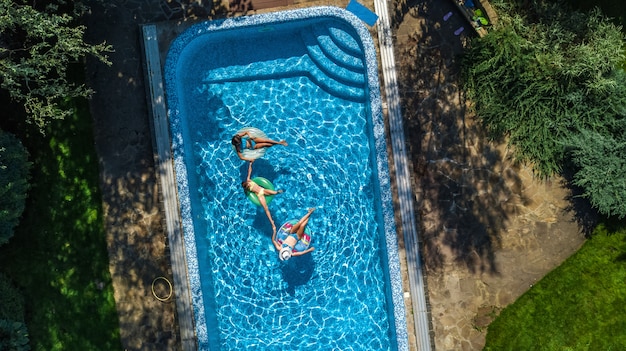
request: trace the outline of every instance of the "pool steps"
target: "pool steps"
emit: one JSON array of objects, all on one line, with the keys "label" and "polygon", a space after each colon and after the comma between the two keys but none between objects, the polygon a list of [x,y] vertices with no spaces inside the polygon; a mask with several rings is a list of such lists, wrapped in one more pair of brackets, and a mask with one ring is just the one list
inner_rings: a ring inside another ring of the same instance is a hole
[{"label": "pool steps", "polygon": [[202,81],[209,83],[220,83],[232,81],[246,81],[252,79],[274,79],[278,77],[305,75],[309,76],[315,83],[331,94],[353,101],[361,102],[366,100],[366,69],[361,59],[359,59],[354,55],[363,55],[362,50],[354,37],[342,29],[335,27],[327,29],[320,25],[311,27],[309,31],[305,30],[301,31],[301,36],[307,47],[308,55],[281,60],[280,64],[270,65],[265,62],[256,62],[241,66],[232,66],[213,69]]},{"label": "pool steps", "polygon": [[342,48],[342,50],[354,56],[358,56],[362,55],[363,51],[358,41],[350,34],[346,31],[340,28],[336,27],[329,27],[328,30],[330,35],[335,43]]},{"label": "pool steps", "polygon": [[362,67],[359,72],[355,70],[359,69],[353,65],[349,65],[347,57],[353,57],[341,50],[335,45],[336,50],[327,52],[323,49],[326,44],[326,50],[331,50],[333,49],[328,42],[332,39],[327,35],[318,35],[310,31],[302,31],[301,36],[309,52],[309,56],[318,68],[325,73],[328,77],[350,86],[361,87],[365,87],[365,75]]},{"label": "pool steps", "polygon": [[203,82],[209,84],[218,84],[228,82],[283,78],[288,77],[307,76],[319,86],[326,91],[333,95],[347,99],[347,100],[360,102],[365,101],[365,87],[358,87],[350,86],[336,80],[330,78],[313,63],[308,55],[288,58],[280,61],[280,64],[270,65],[266,62],[248,64],[244,66],[230,66],[227,68],[218,68],[211,71],[208,75],[204,77]]},{"label": "pool steps", "polygon": [[[365,67],[362,59],[363,53],[358,46],[356,53],[350,46],[342,44],[340,40],[341,40],[331,34],[329,28],[318,25],[313,25],[313,33],[317,38],[318,44],[324,54],[338,65],[346,68],[356,73],[365,74]],[[352,37],[348,35],[344,37]]]}]

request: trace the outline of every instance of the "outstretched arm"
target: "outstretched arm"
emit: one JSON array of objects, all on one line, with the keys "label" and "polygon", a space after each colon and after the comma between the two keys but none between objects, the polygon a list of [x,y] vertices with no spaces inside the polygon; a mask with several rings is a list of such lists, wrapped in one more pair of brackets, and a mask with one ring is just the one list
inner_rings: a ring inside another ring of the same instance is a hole
[{"label": "outstretched arm", "polygon": [[272,237],[272,242],[276,249],[276,250],[280,251],[281,247],[281,246],[276,239],[276,233],[278,233],[274,230]]},{"label": "outstretched arm", "polygon": [[310,247],[304,251],[298,252],[292,252],[292,256],[298,256],[314,251],[315,249],[314,247]]},{"label": "outstretched arm", "polygon": [[246,161],[253,162],[254,160],[255,159],[247,158],[238,150],[236,150],[236,152],[238,156],[241,160]]},{"label": "outstretched arm", "polygon": [[249,166],[248,170],[247,181],[250,181],[251,179],[252,168],[252,164],[254,161],[255,160],[250,160]]}]

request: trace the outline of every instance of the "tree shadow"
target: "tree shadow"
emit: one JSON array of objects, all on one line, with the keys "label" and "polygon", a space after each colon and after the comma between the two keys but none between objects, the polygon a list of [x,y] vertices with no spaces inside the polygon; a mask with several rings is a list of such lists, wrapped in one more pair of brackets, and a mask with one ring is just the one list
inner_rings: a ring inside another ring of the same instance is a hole
[{"label": "tree shadow", "polygon": [[[230,10],[219,0],[164,0],[156,1],[148,0],[135,2],[124,0],[115,0],[113,1],[88,1],[91,10],[89,16],[94,13],[103,14],[113,13],[117,16],[124,12],[128,14],[132,15],[132,21],[138,24],[149,23],[154,23],[166,21],[194,21],[200,19],[205,19],[222,17],[226,17]],[[125,14],[119,17],[126,16]]]},{"label": "tree shadow", "polygon": [[405,15],[409,14],[416,17],[421,15],[425,13],[425,8],[426,2],[422,0],[401,0],[392,2],[394,6],[392,9],[390,15],[393,28],[397,29],[400,23],[402,22]]},{"label": "tree shadow", "polygon": [[574,173],[575,175],[574,165],[570,164],[567,164],[562,171],[563,180],[560,185],[567,189],[568,189],[567,201],[568,205],[565,211],[574,213],[574,217],[583,234],[588,238],[591,236],[594,229],[600,220],[601,216],[592,206],[588,199],[582,196],[584,190],[573,183]]},{"label": "tree shadow", "polygon": [[[516,204],[525,202],[522,193],[522,182],[518,174],[519,166],[513,163],[501,143],[489,142],[480,126],[473,119],[466,107],[467,102],[460,87],[459,64],[464,42],[471,35],[470,28],[452,2],[440,2],[432,0],[415,1],[421,29],[410,35],[404,46],[398,45],[400,93],[404,110],[405,133],[415,178],[414,187],[418,201],[419,220],[423,244],[423,259],[427,270],[438,270],[451,260],[466,267],[472,272],[499,274],[493,253],[501,244],[500,233],[506,231],[509,219],[518,213]],[[461,35],[456,35],[455,31],[463,25],[466,29]],[[450,12],[454,13],[444,21],[444,15]]]}]

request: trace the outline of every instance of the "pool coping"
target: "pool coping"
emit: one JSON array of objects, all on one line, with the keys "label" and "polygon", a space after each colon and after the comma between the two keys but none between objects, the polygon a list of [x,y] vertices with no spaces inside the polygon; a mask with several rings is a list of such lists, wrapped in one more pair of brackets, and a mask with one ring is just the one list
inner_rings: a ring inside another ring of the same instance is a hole
[{"label": "pool coping", "polygon": [[408,274],[409,287],[416,340],[418,350],[433,350],[433,338],[434,334],[430,320],[430,312],[427,300],[427,289],[424,278],[423,265],[420,255],[420,244],[412,190],[411,186],[412,182],[409,167],[410,160],[407,153],[403,119],[395,66],[394,45],[386,0],[374,0],[375,11],[379,18],[377,22],[382,75],[387,108],[387,115],[391,140],[396,183],[403,236],[405,243],[406,262]]},{"label": "pool coping", "polygon": [[[183,350],[197,350],[197,343],[191,305],[192,295],[188,285],[189,275],[181,227],[181,220],[178,216],[179,205],[176,194],[171,192],[176,186],[170,146],[170,137],[166,109],[162,70],[163,48],[159,49],[159,34],[155,24],[142,26],[144,50],[150,103],[151,122],[155,136],[155,145],[158,156],[157,167],[164,196],[164,203],[168,234],[171,249],[177,312],[178,316]],[[388,16],[379,14],[384,11],[379,9],[380,4],[375,10],[380,17],[378,35],[383,67],[393,67],[393,75],[390,80],[387,70],[383,69],[384,88],[387,99],[386,107],[381,105],[382,93],[378,90],[378,106],[388,110],[390,130],[398,190],[403,232],[407,243],[407,261],[416,262],[419,269],[419,255],[417,243],[411,243],[411,237],[417,238],[410,186],[407,193],[405,184],[410,183],[404,146],[404,135],[395,79],[395,69],[393,57],[393,48],[388,26],[384,29]],[[394,302],[394,318],[396,325],[395,330],[398,331],[398,323],[405,325],[401,330],[407,331],[401,278],[397,287],[392,279],[392,295]],[[414,305],[413,315],[416,320],[416,328],[421,329],[425,328],[427,336],[429,331],[426,305],[415,304],[414,284],[411,284],[411,295]],[[378,156],[380,146],[385,154],[384,162],[388,161],[386,150],[387,143],[384,134],[384,121],[374,121],[374,134],[383,134],[382,138],[377,136],[375,140],[382,140],[384,145],[376,145]],[[389,188],[389,171],[387,163],[383,167],[377,165],[381,185],[386,180],[385,188]],[[395,253],[388,264],[397,266],[400,272],[399,263],[390,261],[399,259],[397,243],[394,235],[391,245],[387,237],[388,247],[393,246]],[[358,22],[354,27],[361,36],[366,32],[371,42],[372,37],[367,29],[355,16],[352,20]],[[407,335],[395,335],[398,342],[398,350],[408,350]],[[396,236],[394,213],[392,207],[391,214],[385,213],[385,228],[391,223]],[[419,349],[430,349],[430,337],[418,337]],[[414,283],[415,267],[409,267],[409,281]],[[422,272],[418,269],[418,287],[423,291]],[[375,70],[376,86],[378,86],[378,66],[370,65]],[[300,9],[283,11],[289,13],[302,12]],[[391,55],[382,52],[386,47],[390,48]],[[335,13],[342,8],[332,7],[331,12]],[[383,196],[390,196],[391,191],[387,191]],[[396,309],[399,305],[402,308],[400,314]],[[426,317],[426,323],[417,319]]]},{"label": "pool coping", "polygon": [[174,172],[170,144],[169,129],[165,104],[165,96],[157,30],[155,25],[145,25],[141,27],[142,33],[146,75],[148,80],[147,91],[149,102],[149,118],[154,137],[154,145],[156,149],[155,166],[163,195],[165,222],[170,249],[173,282],[177,317],[181,341],[181,348],[185,351],[196,351],[197,347],[193,317],[191,309],[192,303],[189,288],[187,266],[181,227]]}]

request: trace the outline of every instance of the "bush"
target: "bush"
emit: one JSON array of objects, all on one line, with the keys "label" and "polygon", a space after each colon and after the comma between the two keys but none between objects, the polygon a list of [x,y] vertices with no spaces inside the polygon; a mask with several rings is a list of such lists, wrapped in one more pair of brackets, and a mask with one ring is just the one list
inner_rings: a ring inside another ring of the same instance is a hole
[{"label": "bush", "polygon": [[578,169],[574,175],[573,183],[583,189],[582,197],[587,198],[595,209],[607,216],[615,216],[620,219],[626,218],[626,204],[623,200],[626,196],[626,180],[623,175],[626,174],[626,162],[623,161],[626,154],[626,140],[603,135],[593,131],[583,131],[581,134],[572,139],[571,159]]},{"label": "bush", "polygon": [[25,351],[30,350],[28,334],[24,320],[24,300],[20,292],[13,286],[5,275],[0,274],[0,350],[5,351]]},{"label": "bush", "polygon": [[[22,322],[24,322],[24,300],[21,293],[11,283],[8,277],[0,273],[0,320],[12,320]],[[4,350],[1,347],[0,350]]]},{"label": "bush", "polygon": [[29,186],[28,180],[31,164],[28,160],[28,153],[21,143],[15,136],[10,133],[0,130],[0,245],[6,244],[13,235],[13,231],[18,222],[20,217],[24,210],[27,193]]},{"label": "bush", "polygon": [[31,350],[29,343],[28,334],[25,323],[1,319],[0,320],[0,350],[7,351],[27,351]]},{"label": "bush", "polygon": [[[597,9],[585,13],[572,10],[560,1],[535,0],[523,2],[528,6],[516,8],[517,2],[494,0],[494,6],[499,6],[500,24],[485,37],[473,39],[463,59],[464,87],[478,118],[486,128],[492,139],[508,141],[516,161],[532,165],[537,175],[546,178],[563,173],[565,164],[572,163],[577,166],[574,184],[580,186],[594,208],[606,216],[626,217],[626,207],[622,204],[626,191],[621,171],[625,168],[622,161],[626,156],[624,133],[626,129],[626,75],[619,68],[626,58],[624,33]],[[585,133],[594,135],[590,140]]]}]

